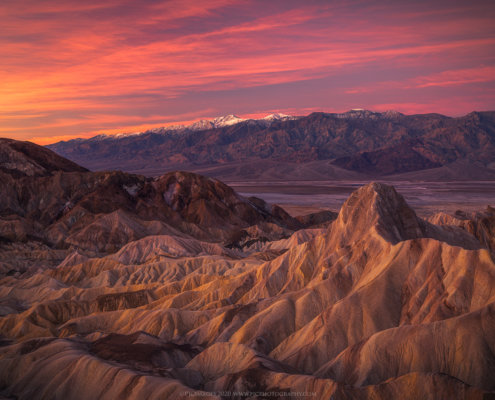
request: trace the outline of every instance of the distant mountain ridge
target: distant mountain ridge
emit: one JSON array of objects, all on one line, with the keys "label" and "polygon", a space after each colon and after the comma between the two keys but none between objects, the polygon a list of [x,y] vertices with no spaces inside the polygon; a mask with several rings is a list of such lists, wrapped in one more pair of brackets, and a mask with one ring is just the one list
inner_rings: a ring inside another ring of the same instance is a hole
[{"label": "distant mountain ridge", "polygon": [[[156,129],[133,135],[104,136],[60,142],[47,146],[53,151],[91,170],[117,169],[148,175],[157,175],[175,169],[181,169],[199,172],[222,179],[226,168],[230,165],[239,169],[239,174],[231,178],[244,179],[243,171],[249,169],[254,180],[263,175],[274,164],[285,170],[287,179],[312,179],[312,175],[320,175],[322,170],[333,179],[348,179],[349,173],[366,178],[392,176],[426,170],[432,171],[427,179],[434,180],[436,174],[445,175],[442,168],[454,169],[453,179],[495,180],[495,112],[473,112],[462,117],[453,118],[437,114],[406,115],[395,111],[377,112],[359,109],[354,109],[344,113],[313,113],[307,116],[297,117],[276,114],[257,120],[239,118],[233,115],[200,121],[187,127],[172,127]],[[476,168],[456,168],[464,163],[473,164]],[[298,171],[302,168],[306,171],[302,174]]]},{"label": "distant mountain ridge", "polygon": [[120,139],[130,136],[134,136],[149,133],[165,134],[170,133],[177,132],[198,131],[225,127],[238,124],[238,123],[247,122],[250,124],[258,124],[267,127],[274,121],[297,119],[298,117],[288,115],[279,113],[274,113],[258,119],[242,118],[232,114],[217,117],[211,120],[203,119],[197,121],[191,124],[187,125],[180,124],[150,129],[143,132],[127,133],[121,133],[112,135],[104,134],[97,135],[88,139],[78,138],[67,141],[70,142],[75,141],[78,142],[89,140]]}]

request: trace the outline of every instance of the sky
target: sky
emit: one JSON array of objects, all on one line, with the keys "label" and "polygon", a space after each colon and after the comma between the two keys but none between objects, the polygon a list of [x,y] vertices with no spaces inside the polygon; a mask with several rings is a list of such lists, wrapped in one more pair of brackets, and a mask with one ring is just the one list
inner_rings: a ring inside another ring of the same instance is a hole
[{"label": "sky", "polygon": [[78,137],[141,131],[152,128],[230,114],[246,117],[260,117],[275,112],[304,116],[314,111],[341,112],[354,108],[363,108],[375,111],[395,110],[408,114],[434,112],[458,117],[472,111],[495,110],[495,2],[491,0],[447,1],[277,0],[0,0],[0,136],[46,144]]}]

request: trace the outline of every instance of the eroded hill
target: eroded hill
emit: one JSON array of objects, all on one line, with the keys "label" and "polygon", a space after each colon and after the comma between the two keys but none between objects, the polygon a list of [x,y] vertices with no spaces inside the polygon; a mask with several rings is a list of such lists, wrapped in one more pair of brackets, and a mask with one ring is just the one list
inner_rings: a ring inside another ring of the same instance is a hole
[{"label": "eroded hill", "polygon": [[[263,398],[262,393],[271,393],[271,398],[283,398],[287,392],[311,394],[295,398],[371,399],[483,399],[495,393],[495,265],[494,261],[495,219],[493,208],[474,214],[439,215],[421,220],[392,186],[371,182],[352,193],[335,218],[331,213],[295,219],[257,199],[245,200],[223,183],[187,173],[171,173],[155,180],[121,173],[56,172],[48,176],[11,179],[11,195],[2,197],[2,221],[13,221],[26,229],[11,229],[1,242],[0,321],[0,394],[6,398],[33,399],[159,399],[204,398],[205,391],[215,398]],[[89,218],[76,230],[79,218]],[[75,205],[60,210],[68,200]],[[316,222],[318,228],[303,227]]]}]

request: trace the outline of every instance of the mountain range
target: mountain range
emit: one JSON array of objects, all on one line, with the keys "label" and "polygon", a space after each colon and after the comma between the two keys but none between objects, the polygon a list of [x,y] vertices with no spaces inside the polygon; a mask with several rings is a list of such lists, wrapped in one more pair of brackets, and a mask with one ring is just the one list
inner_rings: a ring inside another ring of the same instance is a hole
[{"label": "mountain range", "polygon": [[45,148],[26,142],[0,139],[0,363],[0,396],[9,399],[201,399],[244,398],[389,399],[491,399],[495,392],[495,208],[489,206],[474,213],[436,214],[426,219],[420,218],[393,186],[372,182],[355,190],[337,213],[327,212],[292,217],[281,208],[253,197],[245,198],[220,181],[188,172],[175,171],[153,178],[122,172],[91,172]]},{"label": "mountain range", "polygon": [[315,113],[302,117],[275,115],[256,120],[244,120],[232,115],[209,121],[204,120],[187,127],[160,128],[138,134],[109,136],[101,135],[88,139],[75,139],[56,143],[48,146],[53,151],[91,170],[109,170],[114,169],[154,176],[173,170],[182,169],[196,172],[226,180],[247,179],[278,179],[280,169],[285,171],[283,177],[289,179],[367,179],[378,177],[386,179],[465,180],[495,180],[495,112],[474,112],[462,117],[454,118],[436,114],[406,115],[392,111],[380,113],[363,110],[352,110],[345,113]]}]

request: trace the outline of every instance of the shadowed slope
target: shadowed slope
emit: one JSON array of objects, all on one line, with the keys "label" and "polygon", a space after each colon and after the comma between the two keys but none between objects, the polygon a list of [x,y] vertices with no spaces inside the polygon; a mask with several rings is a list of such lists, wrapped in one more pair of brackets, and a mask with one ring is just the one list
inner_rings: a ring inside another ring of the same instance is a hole
[{"label": "shadowed slope", "polygon": [[24,176],[46,176],[56,171],[73,172],[84,172],[88,170],[68,160],[45,148],[29,142],[23,142],[10,139],[0,138],[0,171],[12,174],[17,177]]},{"label": "shadowed slope", "polygon": [[[345,113],[337,114],[317,112],[301,118],[273,122],[268,126],[247,121],[216,129],[174,131],[150,132],[129,136],[100,136],[89,139],[79,139],[51,144],[49,148],[70,159],[94,170],[119,169],[151,175],[159,175],[166,171],[181,169],[193,170],[216,178],[236,180],[263,179],[279,180],[296,179],[357,179],[361,176],[380,176],[427,170],[432,170],[431,175],[446,176],[453,180],[460,179],[454,174],[449,173],[449,165],[457,161],[478,162],[478,168],[463,171],[463,179],[494,179],[495,172],[490,164],[495,162],[495,112],[473,112],[463,117],[451,118],[437,114],[405,115],[394,112],[377,113],[365,110],[353,110]],[[447,168],[435,172],[439,166]]]}]

